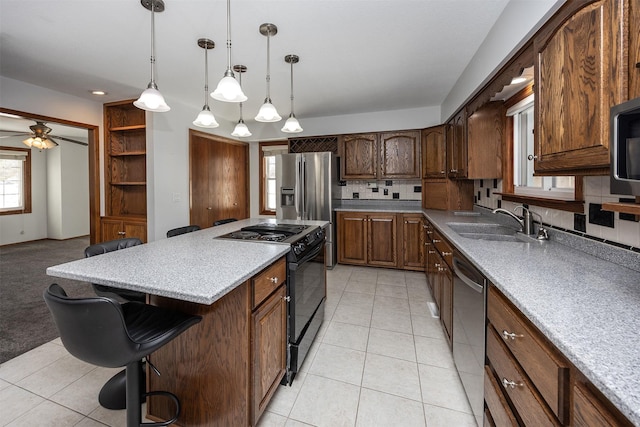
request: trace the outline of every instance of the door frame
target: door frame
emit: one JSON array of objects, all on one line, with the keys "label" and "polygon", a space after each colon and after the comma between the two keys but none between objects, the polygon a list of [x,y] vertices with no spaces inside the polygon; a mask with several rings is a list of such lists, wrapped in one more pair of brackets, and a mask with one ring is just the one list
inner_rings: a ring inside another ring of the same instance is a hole
[{"label": "door frame", "polygon": [[90,244],[96,243],[100,238],[100,229],[99,225],[100,219],[100,191],[99,184],[100,180],[99,153],[99,126],[48,116],[47,116],[0,107],[0,112],[4,113],[17,115],[27,119],[49,123],[53,123],[87,129],[88,133],[88,144],[87,148],[88,154],[88,164],[89,194]]},{"label": "door frame", "polygon": [[245,218],[249,218],[250,208],[250,172],[249,167],[250,159],[249,144],[248,142],[236,140],[213,134],[196,130],[189,128],[189,213],[190,223],[192,220],[192,212],[193,200],[192,196],[193,180],[193,168],[192,164],[193,148],[193,141],[194,137],[201,138],[209,140],[213,143],[219,143],[237,145],[245,147],[247,162],[245,166],[246,183],[245,190],[245,198],[247,202],[245,208]]}]

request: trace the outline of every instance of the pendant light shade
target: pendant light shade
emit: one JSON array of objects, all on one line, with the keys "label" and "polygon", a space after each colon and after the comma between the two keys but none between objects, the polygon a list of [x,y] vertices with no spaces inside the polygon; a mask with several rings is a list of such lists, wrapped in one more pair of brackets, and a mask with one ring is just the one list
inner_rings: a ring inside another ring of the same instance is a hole
[{"label": "pendant light shade", "polygon": [[141,0],[142,6],[151,11],[151,79],[146,89],[134,103],[135,106],[141,109],[154,112],[166,112],[170,110],[162,95],[159,91],[155,79],[155,43],[154,39],[155,35],[155,13],[164,11],[165,8],[163,0]]},{"label": "pendant light shade", "polygon": [[[252,135],[247,126],[244,122],[242,112],[243,105],[241,102],[239,105],[240,112],[240,116],[239,120],[234,129],[231,135],[235,137],[247,137]],[[234,65],[233,70],[239,74],[239,81],[240,87],[242,84],[242,74],[247,71],[247,67],[243,65]]]},{"label": "pendant light shade", "polygon": [[279,115],[275,107],[272,103],[270,96],[270,37],[277,34],[277,28],[274,24],[266,23],[260,26],[259,30],[261,34],[267,37],[267,73],[266,78],[267,94],[264,103],[260,108],[258,114],[255,118],[256,121],[263,122],[277,122],[283,119]]},{"label": "pendant light shade", "polygon": [[240,85],[236,79],[231,66],[231,39],[230,16],[230,0],[227,0],[227,68],[223,77],[218,84],[214,92],[211,93],[211,97],[217,100],[225,102],[243,102],[247,100],[246,96],[243,92]]},{"label": "pendant light shade", "polygon": [[291,103],[291,112],[283,127],[280,131],[287,133],[298,133],[303,131],[303,130],[294,114],[294,105],[293,82],[293,64],[299,62],[299,57],[296,55],[285,55],[285,62],[289,63],[291,67],[291,97],[290,95]]},{"label": "pendant light shade", "polygon": [[196,126],[204,128],[217,128],[219,125],[210,109],[208,102],[208,55],[208,50],[214,48],[215,44],[211,39],[202,38],[197,41],[198,46],[204,49],[205,55],[205,84],[204,89],[205,95],[205,103],[202,109],[193,123]]}]

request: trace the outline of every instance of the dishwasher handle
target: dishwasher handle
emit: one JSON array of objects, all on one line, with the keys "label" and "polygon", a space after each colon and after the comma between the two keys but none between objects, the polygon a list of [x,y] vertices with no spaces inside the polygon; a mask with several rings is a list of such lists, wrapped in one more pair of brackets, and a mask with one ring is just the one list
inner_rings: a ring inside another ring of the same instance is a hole
[{"label": "dishwasher handle", "polygon": [[[469,272],[473,273],[476,270],[466,262],[459,258],[453,257],[453,263],[454,271],[459,278],[468,286],[475,291],[479,293],[483,293],[486,281],[479,273],[475,274],[469,274]],[[475,280],[470,277],[471,275],[482,278],[479,280],[483,283],[479,283]]]}]

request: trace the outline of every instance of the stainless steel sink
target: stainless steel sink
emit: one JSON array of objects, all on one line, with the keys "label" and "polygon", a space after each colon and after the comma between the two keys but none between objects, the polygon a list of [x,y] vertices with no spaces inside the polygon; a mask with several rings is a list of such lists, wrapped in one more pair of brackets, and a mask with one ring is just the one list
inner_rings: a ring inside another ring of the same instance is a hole
[{"label": "stainless steel sink", "polygon": [[514,242],[526,242],[527,237],[518,233],[515,229],[497,224],[485,223],[446,223],[451,229],[462,237],[479,240],[503,241]]}]

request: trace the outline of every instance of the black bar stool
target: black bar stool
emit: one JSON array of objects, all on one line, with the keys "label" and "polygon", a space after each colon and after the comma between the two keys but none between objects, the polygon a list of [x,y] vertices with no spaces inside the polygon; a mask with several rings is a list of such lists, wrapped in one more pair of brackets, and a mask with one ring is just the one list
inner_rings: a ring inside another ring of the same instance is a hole
[{"label": "black bar stool", "polygon": [[224,219],[218,220],[213,223],[213,226],[217,226],[232,222],[239,221],[235,218],[228,218]]},{"label": "black bar stool", "polygon": [[[76,299],[68,297],[63,288],[53,283],[44,293],[44,299],[52,315],[63,344],[70,354],[88,363],[103,367],[126,367],[126,395],[127,427],[152,426],[166,426],[175,422],[180,414],[180,402],[174,394],[164,391],[141,393],[140,380],[142,373],[142,358],[157,350],[189,328],[201,321],[201,317],[170,310],[137,302],[128,302],[121,305],[116,300],[106,297],[84,298]],[[152,423],[141,423],[141,397],[161,395],[170,398],[176,406],[176,412],[173,418],[164,422]]]},{"label": "black bar stool", "polygon": [[200,230],[200,226],[196,225],[187,225],[189,226],[185,226],[169,230],[166,234],[167,238],[173,237],[179,235],[188,233]]}]

